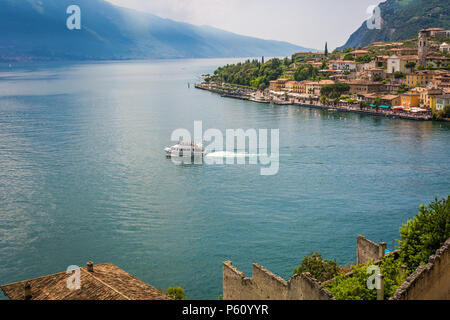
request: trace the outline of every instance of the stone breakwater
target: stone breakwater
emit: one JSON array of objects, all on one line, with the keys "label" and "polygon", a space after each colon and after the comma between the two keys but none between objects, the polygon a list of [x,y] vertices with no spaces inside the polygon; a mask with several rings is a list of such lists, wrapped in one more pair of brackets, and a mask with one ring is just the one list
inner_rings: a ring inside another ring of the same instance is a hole
[{"label": "stone breakwater", "polygon": [[226,97],[255,102],[278,105],[294,105],[298,106],[318,109],[357,113],[385,117],[421,121],[431,121],[433,116],[429,113],[413,114],[415,113],[381,109],[375,110],[377,109],[367,107],[365,108],[360,107],[359,104],[349,103],[328,104],[317,101],[317,99],[304,99],[298,98],[282,99],[275,95],[247,90],[232,90],[229,88],[213,86],[206,84],[196,84],[195,88],[209,91],[221,95],[222,97]]}]

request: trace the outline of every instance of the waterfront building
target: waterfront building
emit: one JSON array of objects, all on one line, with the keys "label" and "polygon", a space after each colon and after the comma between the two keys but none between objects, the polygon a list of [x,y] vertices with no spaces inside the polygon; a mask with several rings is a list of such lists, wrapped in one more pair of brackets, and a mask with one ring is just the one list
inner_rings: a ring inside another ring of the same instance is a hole
[{"label": "waterfront building", "polygon": [[311,95],[316,96],[320,96],[320,91],[323,86],[326,85],[334,84],[335,82],[331,80],[322,80],[320,81],[309,81],[305,83],[305,93]]},{"label": "waterfront building", "polygon": [[400,95],[401,102],[401,106],[408,107],[419,107],[420,105],[420,95],[419,93],[411,92],[407,92],[409,93],[404,93]]},{"label": "waterfront building", "polygon": [[428,88],[422,92],[421,91],[421,95],[420,100],[421,106],[432,109],[430,105],[431,101],[432,98],[443,94],[443,91],[440,89],[432,88]]},{"label": "waterfront building", "polygon": [[305,81],[296,82],[293,86],[293,93],[304,94],[306,93],[306,83],[309,82],[305,80]]},{"label": "waterfront building", "polygon": [[389,95],[385,95],[381,96],[382,104],[387,105],[392,107],[394,106],[398,106],[401,102],[400,96],[399,95],[395,95],[387,94]]},{"label": "waterfront building", "polygon": [[289,93],[297,93],[299,94],[306,93],[306,87],[305,83],[308,81],[304,81],[298,82],[300,81],[295,81],[291,80],[286,82],[285,85],[284,91],[288,92]]},{"label": "waterfront building", "polygon": [[381,91],[381,88],[383,84],[381,82],[377,82],[361,80],[358,79],[356,80],[347,81],[343,82],[349,84],[350,88],[349,94],[361,94],[373,92],[377,92]]},{"label": "waterfront building", "polygon": [[441,95],[436,97],[435,107],[435,111],[443,110],[446,105],[450,105],[450,94],[444,94],[446,95]]},{"label": "waterfront building", "polygon": [[437,97],[443,95],[444,93],[445,92],[441,89],[433,88],[429,88],[429,90],[428,88],[425,96],[422,96],[421,94],[421,102],[425,107],[430,109],[434,112],[436,108],[436,101]]},{"label": "waterfront building", "polygon": [[400,105],[401,101],[399,95],[394,95],[388,94],[380,95],[380,93],[368,93],[366,94],[357,94],[357,100],[365,102],[369,104],[373,104],[375,101],[375,99],[379,97],[381,100],[381,104],[384,105],[389,106],[391,107]]},{"label": "waterfront building", "polygon": [[288,83],[289,79],[282,78],[280,79],[274,80],[269,82],[269,90],[275,91],[277,92],[282,91],[285,89],[286,83],[287,81]]}]

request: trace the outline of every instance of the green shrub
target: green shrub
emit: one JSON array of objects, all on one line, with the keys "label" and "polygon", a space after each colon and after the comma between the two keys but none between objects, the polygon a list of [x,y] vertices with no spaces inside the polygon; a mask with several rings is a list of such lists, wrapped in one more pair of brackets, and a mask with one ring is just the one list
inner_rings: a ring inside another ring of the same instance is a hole
[{"label": "green shrub", "polygon": [[[399,251],[398,256],[391,254],[384,257],[379,265],[380,271],[384,277],[384,298],[387,299],[392,296],[401,284],[405,281],[407,276],[414,272],[419,265],[427,263],[430,256],[436,252],[450,236],[450,217],[449,202],[450,196],[439,201],[437,198],[427,206],[420,206],[418,215],[409,221],[400,228],[400,234],[402,239],[399,243]],[[377,296],[376,290],[367,289],[367,281],[370,276],[367,272],[367,268],[373,263],[370,262],[365,265],[356,265],[351,268],[353,272],[352,276],[347,276],[340,274],[335,277],[334,281],[324,286],[339,300],[375,300]],[[404,264],[407,270],[401,269]]]},{"label": "green shrub", "polygon": [[444,110],[443,108],[444,114],[444,115],[446,118],[450,118],[450,104],[446,104],[448,105],[445,105]]},{"label": "green shrub", "polygon": [[[337,276],[333,282],[325,286],[338,300],[377,300],[377,290],[368,288],[367,282],[371,274],[367,272],[368,267],[374,263],[370,262],[364,265],[354,265],[352,268],[353,273],[350,277],[343,274]],[[395,292],[399,286],[403,283],[406,278],[407,274],[402,274],[400,259],[395,259],[394,255],[391,254],[384,257],[379,266],[381,274],[384,276],[384,299],[389,299]]]},{"label": "green shrub", "polygon": [[427,263],[431,255],[436,252],[450,236],[450,207],[449,200],[450,196],[439,201],[436,199],[427,206],[421,205],[417,216],[410,220],[400,228],[401,242],[399,240],[400,258],[407,267],[409,272],[412,272],[419,266]]},{"label": "green shrub", "polygon": [[184,289],[178,286],[174,287],[172,287],[168,288],[166,292],[167,296],[168,296],[175,300],[186,300]]},{"label": "green shrub", "polygon": [[329,290],[337,300],[376,300],[376,290],[369,290],[367,287],[367,280],[370,275],[366,272],[368,267],[370,263],[366,265],[355,265],[352,267],[353,275],[351,276],[339,275],[335,278],[333,282],[324,287]]},{"label": "green shrub", "polygon": [[305,256],[301,263],[301,265],[294,270],[294,274],[299,274],[303,273],[308,272],[316,279],[321,282],[329,280],[339,273],[339,267],[336,261],[327,260],[322,258],[321,254],[316,252],[311,254],[310,256]]}]

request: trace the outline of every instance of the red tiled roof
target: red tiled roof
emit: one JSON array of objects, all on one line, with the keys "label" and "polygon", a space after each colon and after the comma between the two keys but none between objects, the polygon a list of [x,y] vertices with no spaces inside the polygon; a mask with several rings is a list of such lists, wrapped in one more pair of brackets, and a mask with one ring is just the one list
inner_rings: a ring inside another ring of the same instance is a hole
[{"label": "red tiled roof", "polygon": [[31,285],[32,300],[172,300],[162,292],[121,269],[110,263],[94,265],[94,272],[89,272],[86,267],[80,268],[81,274],[81,289],[77,290],[71,290],[67,288],[67,281],[71,275],[64,272],[0,286],[7,297],[13,300],[24,300],[25,293],[24,289],[26,282]]}]

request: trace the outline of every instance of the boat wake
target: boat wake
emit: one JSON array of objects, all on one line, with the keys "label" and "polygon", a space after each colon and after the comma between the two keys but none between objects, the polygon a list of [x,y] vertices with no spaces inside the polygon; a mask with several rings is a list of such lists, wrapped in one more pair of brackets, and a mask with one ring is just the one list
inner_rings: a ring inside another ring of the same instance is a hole
[{"label": "boat wake", "polygon": [[215,152],[207,153],[206,157],[213,158],[247,158],[258,157],[258,155],[256,154],[250,154],[243,152],[239,152],[221,151],[217,151],[219,152]]}]

